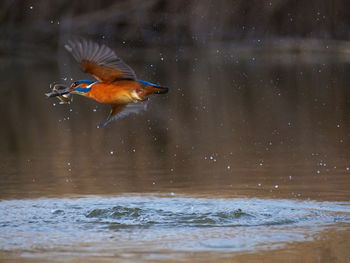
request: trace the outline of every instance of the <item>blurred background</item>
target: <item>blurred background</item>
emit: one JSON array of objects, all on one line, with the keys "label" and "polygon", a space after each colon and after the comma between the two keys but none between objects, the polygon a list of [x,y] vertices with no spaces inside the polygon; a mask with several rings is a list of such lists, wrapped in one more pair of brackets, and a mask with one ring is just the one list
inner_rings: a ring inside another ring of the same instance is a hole
[{"label": "blurred background", "polygon": [[349,24],[350,14],[348,1],[344,0],[327,1],[317,0],[304,1],[300,0],[276,0],[266,1],[220,0],[184,1],[154,0],[85,1],[81,0],[73,1],[61,1],[50,2],[43,0],[31,0],[25,1],[3,0],[1,4],[0,22],[2,54],[15,53],[21,48],[42,47],[35,54],[46,51],[55,47],[67,38],[78,35],[88,36],[92,38],[105,40],[111,43],[126,44],[130,47],[146,47],[164,46],[174,49],[184,46],[206,47],[210,45],[235,42],[245,46],[272,48],[276,46],[287,47],[298,50],[296,41],[309,40],[306,44],[315,49],[324,48],[323,41],[345,41],[349,39]]},{"label": "blurred background", "polygon": [[[206,191],[233,194],[346,199],[348,194],[345,188],[349,179],[350,119],[349,62],[350,10],[348,1],[291,0],[253,1],[206,0],[198,1],[137,0],[119,1],[61,1],[29,0],[25,1],[3,0],[0,4],[0,118],[2,125],[0,132],[0,151],[2,155],[1,196],[6,197],[37,196],[50,194],[105,193],[164,191],[195,192]],[[61,83],[69,85],[72,80],[92,78],[83,73],[63,47],[67,40],[78,35],[108,45],[135,70],[138,78],[169,86],[171,90],[167,96],[155,96],[146,112],[119,120],[104,129],[96,129],[97,124],[106,118],[109,108],[78,96],[71,105],[59,105],[58,101],[44,97],[51,83]]]}]

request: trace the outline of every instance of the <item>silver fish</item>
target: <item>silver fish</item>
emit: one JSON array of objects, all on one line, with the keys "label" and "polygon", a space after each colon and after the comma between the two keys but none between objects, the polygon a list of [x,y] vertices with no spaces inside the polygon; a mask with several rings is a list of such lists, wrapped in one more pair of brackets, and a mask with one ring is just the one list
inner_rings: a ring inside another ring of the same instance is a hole
[{"label": "silver fish", "polygon": [[[46,93],[46,96],[51,97],[55,95],[61,91],[69,88],[69,87],[63,84],[50,84],[50,88],[52,89],[52,92],[48,93]],[[58,103],[63,104],[68,104],[72,102],[73,100],[73,96],[70,94],[62,94],[64,95],[56,96],[56,98],[58,98],[60,102]]]}]

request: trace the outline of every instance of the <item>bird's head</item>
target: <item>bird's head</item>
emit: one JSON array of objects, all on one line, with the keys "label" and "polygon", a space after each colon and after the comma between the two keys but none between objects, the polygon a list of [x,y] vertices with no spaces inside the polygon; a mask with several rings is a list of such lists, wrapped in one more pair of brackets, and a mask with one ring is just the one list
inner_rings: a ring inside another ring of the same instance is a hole
[{"label": "bird's head", "polygon": [[91,90],[90,85],[93,84],[93,81],[87,80],[78,80],[80,81],[76,81],[71,84],[70,87],[71,92],[70,93],[82,95],[84,96],[85,95]]}]

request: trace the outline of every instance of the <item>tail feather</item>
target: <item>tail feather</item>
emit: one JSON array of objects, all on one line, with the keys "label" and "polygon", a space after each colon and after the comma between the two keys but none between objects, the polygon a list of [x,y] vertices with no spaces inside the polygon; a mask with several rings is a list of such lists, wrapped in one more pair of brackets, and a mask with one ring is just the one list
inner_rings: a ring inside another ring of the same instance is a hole
[{"label": "tail feather", "polygon": [[145,93],[146,96],[152,94],[163,94],[167,93],[169,88],[167,87],[158,85],[147,81],[141,80],[137,81],[141,84],[144,89]]},{"label": "tail feather", "polygon": [[144,87],[146,95],[155,94],[164,94],[168,92],[168,87],[155,85],[148,85]]}]

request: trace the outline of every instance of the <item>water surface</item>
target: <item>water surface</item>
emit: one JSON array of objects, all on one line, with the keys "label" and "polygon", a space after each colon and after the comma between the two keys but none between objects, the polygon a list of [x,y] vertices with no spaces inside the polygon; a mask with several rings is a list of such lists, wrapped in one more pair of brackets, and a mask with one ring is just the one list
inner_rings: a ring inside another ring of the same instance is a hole
[{"label": "water surface", "polygon": [[69,259],[75,256],[86,258],[95,256],[125,258],[138,258],[141,252],[144,260],[158,259],[162,260],[187,252],[217,252],[221,254],[219,258],[224,258],[235,252],[249,252],[282,248],[289,243],[312,241],[323,231],[341,227],[348,228],[350,221],[350,202],[324,202],[284,200],[225,198],[218,199],[187,197],[170,195],[155,195],[108,197],[91,196],[83,198],[20,200],[4,201],[0,203],[0,223],[2,230],[0,238],[0,249],[3,253],[15,251],[26,257],[63,256]]}]

